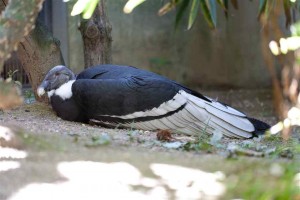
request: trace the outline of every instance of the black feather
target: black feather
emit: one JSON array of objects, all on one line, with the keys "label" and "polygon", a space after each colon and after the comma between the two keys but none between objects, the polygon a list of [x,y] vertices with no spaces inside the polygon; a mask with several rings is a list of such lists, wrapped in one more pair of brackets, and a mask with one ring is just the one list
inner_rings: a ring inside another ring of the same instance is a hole
[{"label": "black feather", "polygon": [[253,132],[256,136],[261,135],[263,135],[267,129],[268,130],[270,127],[270,125],[264,122],[253,118],[247,117],[248,120],[254,125],[255,129],[255,131]]}]

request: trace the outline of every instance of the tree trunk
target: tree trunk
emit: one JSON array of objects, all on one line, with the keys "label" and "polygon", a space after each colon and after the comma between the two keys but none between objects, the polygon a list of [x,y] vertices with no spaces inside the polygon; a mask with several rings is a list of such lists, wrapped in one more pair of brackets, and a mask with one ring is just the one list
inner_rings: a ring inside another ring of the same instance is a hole
[{"label": "tree trunk", "polygon": [[105,64],[112,63],[111,48],[112,39],[111,34],[112,29],[105,11],[105,2],[106,1],[102,0],[97,6],[92,16],[89,20],[82,20],[79,29],[81,33],[83,39],[84,47],[84,52],[85,68],[96,65],[101,64]]},{"label": "tree trunk", "polygon": [[[281,18],[285,8],[281,4],[277,3],[272,11],[266,15],[261,17],[260,22],[263,28],[262,33],[262,48],[263,56],[265,60],[266,64],[271,76],[273,85],[273,97],[274,101],[275,109],[280,120],[285,120],[288,116],[288,112],[292,106],[297,105],[299,91],[298,90],[299,71],[298,66],[296,67],[296,63],[294,63],[294,54],[290,53],[277,55],[276,58],[281,68],[281,72],[280,77],[278,77],[275,66],[274,57],[271,53],[269,46],[269,41],[279,41],[280,39],[285,37],[279,22]],[[288,139],[291,128],[288,126],[283,128],[282,133],[284,139]]]},{"label": "tree trunk", "polygon": [[261,32],[261,44],[262,54],[267,68],[270,74],[272,82],[273,102],[276,113],[279,118],[282,119],[284,118],[283,113],[284,113],[283,104],[284,100],[282,90],[282,86],[280,81],[277,75],[277,73],[275,65],[274,58],[270,51],[269,47],[269,43],[272,39],[271,40],[272,36],[270,36],[270,31],[272,34],[273,30],[271,32],[270,29],[270,25],[266,23],[261,21],[262,27],[264,27],[262,31]]},{"label": "tree trunk", "polygon": [[36,22],[36,27],[29,35],[25,37],[25,40],[20,43],[18,49],[17,54],[28,77],[36,98],[37,100],[42,101],[46,101],[45,97],[42,99],[36,95],[36,90],[38,86],[41,82],[50,68],[55,67],[53,66],[64,64],[64,63],[60,49],[60,44],[58,40],[54,38],[48,30],[40,22]]}]

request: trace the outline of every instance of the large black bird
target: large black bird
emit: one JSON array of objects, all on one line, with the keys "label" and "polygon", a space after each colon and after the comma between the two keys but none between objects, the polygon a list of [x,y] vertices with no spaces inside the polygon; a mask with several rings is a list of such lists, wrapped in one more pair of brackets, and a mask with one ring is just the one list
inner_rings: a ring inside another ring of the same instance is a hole
[{"label": "large black bird", "polygon": [[215,131],[221,132],[226,136],[233,138],[250,138],[263,133],[270,126],[265,123],[255,119],[247,117],[245,114],[229,106],[212,99],[164,77],[148,71],[129,66],[105,65],[101,65],[89,68],[83,71],[76,77],[72,71],[65,66],[59,65],[50,70],[39,87],[37,91],[40,96],[47,92],[52,106],[57,115],[63,119],[71,121],[87,122],[90,120],[96,120],[102,124],[115,127],[125,127],[146,130],[166,130],[193,135],[205,132],[211,134]]}]

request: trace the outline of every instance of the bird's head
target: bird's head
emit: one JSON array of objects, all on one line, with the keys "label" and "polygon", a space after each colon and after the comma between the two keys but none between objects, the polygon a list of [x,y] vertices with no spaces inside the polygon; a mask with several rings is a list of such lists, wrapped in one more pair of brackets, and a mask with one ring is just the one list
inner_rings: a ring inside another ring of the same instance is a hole
[{"label": "bird's head", "polygon": [[61,65],[58,65],[51,69],[46,75],[44,79],[37,89],[37,92],[38,96],[42,96],[45,92],[47,92],[58,89],[61,86],[71,80],[75,80],[75,75],[70,69],[65,66]]}]

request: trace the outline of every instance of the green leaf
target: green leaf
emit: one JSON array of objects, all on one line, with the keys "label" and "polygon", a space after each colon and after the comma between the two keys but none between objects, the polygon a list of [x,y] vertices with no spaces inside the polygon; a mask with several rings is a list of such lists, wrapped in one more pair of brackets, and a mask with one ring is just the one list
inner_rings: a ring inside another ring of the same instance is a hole
[{"label": "green leaf", "polygon": [[263,13],[265,13],[267,2],[267,0],[260,0],[259,3],[259,11],[258,18],[260,18]]},{"label": "green leaf", "polygon": [[218,4],[224,9],[226,9],[225,6],[225,1],[223,0],[217,0]]},{"label": "green leaf", "polygon": [[96,7],[99,2],[100,4],[100,0],[90,0],[83,12],[82,18],[83,17],[85,19],[89,19],[93,14]]},{"label": "green leaf", "polygon": [[292,37],[293,36],[300,36],[300,21],[296,23],[291,26]]},{"label": "green leaf", "polygon": [[202,11],[203,14],[208,24],[211,28],[215,28],[216,26],[216,5],[214,0],[201,0],[200,3]]},{"label": "green leaf", "polygon": [[174,8],[174,5],[173,7],[171,2],[169,2],[165,4],[159,9],[158,14],[160,16],[164,15],[165,14]]},{"label": "green leaf", "polygon": [[224,9],[225,15],[225,17],[228,18],[228,0],[224,0],[224,4],[225,10]]},{"label": "green leaf", "polygon": [[284,12],[285,12],[286,20],[286,24],[285,24],[287,28],[289,25],[290,25],[292,20],[291,15],[290,9],[291,7],[290,0],[283,0]]},{"label": "green leaf", "polygon": [[169,2],[165,4],[159,9],[158,14],[160,16],[164,15],[172,10],[176,7],[176,3],[172,2]]},{"label": "green leaf", "polygon": [[271,0],[260,0],[259,5],[259,11],[258,18],[260,18],[263,14],[266,18],[266,20],[268,19],[271,12],[274,8],[276,3],[278,2],[274,0],[270,1]]},{"label": "green leaf", "polygon": [[146,1],[144,0],[128,0],[123,9],[124,13],[128,14],[132,12],[134,8],[135,8],[144,2]]},{"label": "green leaf", "polygon": [[193,25],[197,16],[199,9],[200,4],[200,0],[193,0],[191,8],[189,15],[188,28],[188,30],[191,29],[191,28]]},{"label": "green leaf", "polygon": [[81,14],[84,10],[86,8],[87,4],[89,1],[79,0],[78,0],[73,7],[71,12],[71,16],[73,16]]},{"label": "green leaf", "polygon": [[216,4],[215,0],[210,0],[209,2],[210,8],[212,19],[214,23],[215,28],[216,27],[217,19],[217,11]]},{"label": "green leaf", "polygon": [[78,0],[73,7],[72,11],[71,12],[71,16],[74,16],[82,13],[84,19],[89,19],[92,15],[97,5],[100,0]]},{"label": "green leaf", "polygon": [[227,20],[228,17],[228,0],[217,0],[218,4],[221,6],[224,11],[224,13]]},{"label": "green leaf", "polygon": [[178,3],[179,7],[178,11],[176,15],[175,24],[175,30],[178,27],[179,23],[181,20],[185,11],[187,8],[189,4],[190,0],[183,0],[179,2]]}]

